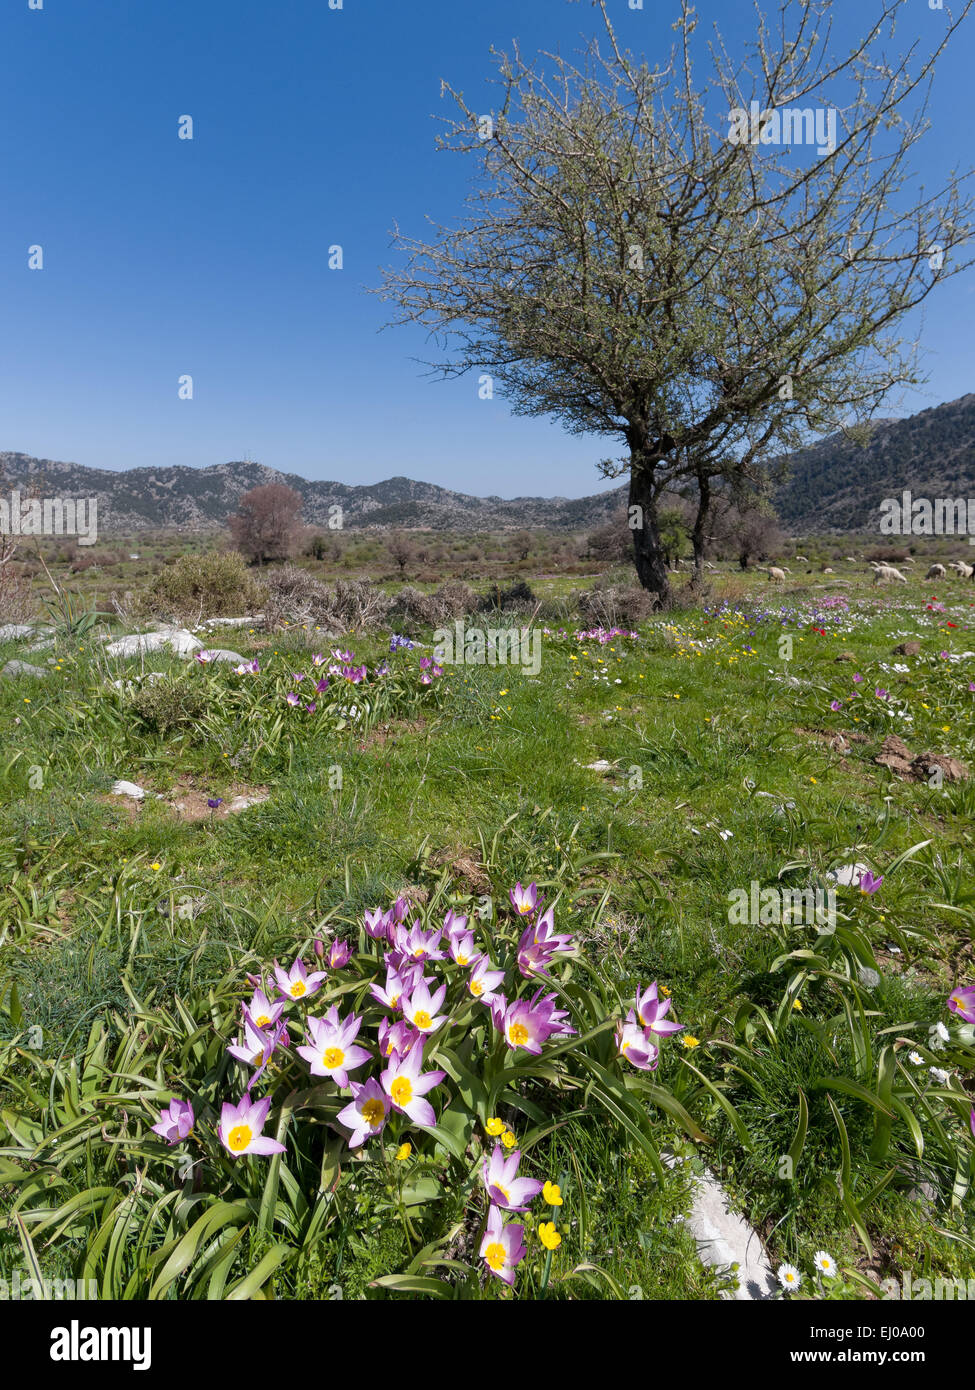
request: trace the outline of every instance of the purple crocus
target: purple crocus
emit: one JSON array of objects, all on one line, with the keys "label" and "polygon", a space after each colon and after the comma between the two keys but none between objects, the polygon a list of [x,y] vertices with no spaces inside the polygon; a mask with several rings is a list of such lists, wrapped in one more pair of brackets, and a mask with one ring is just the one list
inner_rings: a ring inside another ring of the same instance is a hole
[{"label": "purple crocus", "polygon": [[948,1000],[948,1008],[963,1018],[966,1022],[975,1024],[975,987],[959,987],[953,991]]},{"label": "purple crocus", "polygon": [[369,986],[369,991],[373,998],[385,1007],[394,1010],[399,1009],[401,1000],[405,992],[403,980],[399,972],[392,968],[388,968],[385,984],[381,986],[374,982]]},{"label": "purple crocus", "polygon": [[287,998],[297,1000],[310,996],[319,990],[322,982],[326,977],[325,972],[316,972],[309,974],[302,960],[297,958],[289,971],[285,971],[275,960],[274,969],[280,993]]},{"label": "purple crocus", "polygon": [[659,1048],[651,1039],[650,1028],[640,1028],[635,1013],[631,1008],[625,1021],[617,1024],[616,1039],[619,1055],[639,1070],[655,1070],[659,1061]]},{"label": "purple crocus", "polygon": [[272,1003],[264,992],[263,988],[259,986],[255,989],[250,1002],[245,1008],[245,1012],[249,1013],[256,1027],[260,1029],[266,1029],[278,1021],[286,1006],[283,1000],[276,1000]]},{"label": "purple crocus", "polygon": [[309,1063],[312,1076],[329,1076],[342,1090],[349,1085],[348,1070],[354,1070],[370,1059],[370,1052],[354,1043],[363,1019],[353,1014],[344,1019],[339,1018],[337,1006],[333,1005],[324,1017],[307,1019],[310,1044],[296,1049],[298,1055]]},{"label": "purple crocus", "polygon": [[457,965],[464,967],[468,966],[477,954],[475,946],[473,932],[460,930],[456,932],[452,931],[448,937],[448,946],[451,957]]},{"label": "purple crocus", "polygon": [[486,954],[481,954],[472,960],[468,983],[468,991],[472,997],[489,1006],[491,1005],[495,997],[495,989],[504,981],[504,971],[500,969],[492,969],[489,958]]},{"label": "purple crocus", "polygon": [[380,1081],[394,1108],[407,1116],[412,1122],[420,1127],[435,1126],[436,1116],[431,1105],[423,1097],[443,1080],[446,1073],[440,1070],[422,1073],[423,1056],[422,1045],[417,1043],[404,1054],[393,1053],[389,1065],[380,1077]]},{"label": "purple crocus", "polygon": [[500,1145],[496,1145],[489,1161],[485,1160],[482,1169],[484,1184],[492,1203],[509,1211],[526,1211],[529,1203],[543,1190],[544,1182],[516,1176],[522,1154],[517,1149],[506,1158]]},{"label": "purple crocus", "polygon": [[332,943],[329,955],[329,963],[332,969],[342,969],[349,961],[351,957],[351,950],[348,942],[342,939],[336,939]]},{"label": "purple crocus", "polygon": [[875,878],[869,870],[863,870],[860,875],[858,885],[861,893],[865,895],[872,895],[878,891],[883,881],[883,876],[879,876]]},{"label": "purple crocus", "polygon": [[[544,1044],[553,1034],[571,1034],[577,1031],[564,1022],[568,1015],[566,1011],[557,1009],[555,1003],[557,997],[554,992],[543,997],[541,988],[530,1000],[522,998],[504,1006],[502,1017],[502,1029],[508,1046],[514,1049],[523,1048],[534,1055],[540,1055]],[[497,1020],[498,1014],[493,1006],[491,1015]]]},{"label": "purple crocus", "polygon": [[513,890],[509,890],[509,897],[517,913],[522,916],[529,915],[535,911],[538,899],[536,884],[532,883],[526,890],[519,881]]},{"label": "purple crocus", "polygon": [[330,682],[326,676],[318,681],[315,686],[316,693],[323,694],[329,687]]},{"label": "purple crocus", "polygon": [[554,933],[554,913],[551,907],[544,912],[534,926],[528,926],[520,939],[517,956],[519,971],[526,979],[535,974],[548,974],[548,968],[556,954],[572,948],[572,935]]},{"label": "purple crocus", "polygon": [[417,1042],[421,1041],[421,1034],[414,1029],[403,1019],[394,1022],[384,1017],[378,1026],[377,1033],[381,1056],[389,1057],[395,1052],[403,1055]]},{"label": "purple crocus", "polygon": [[378,1082],[372,1077],[364,1083],[351,1082],[353,1099],[335,1118],[353,1132],[348,1142],[350,1149],[361,1146],[366,1139],[377,1136],[384,1128],[390,1107],[389,1101]]},{"label": "purple crocus", "polygon": [[174,1097],[168,1106],[160,1111],[159,1122],[150,1128],[171,1146],[184,1140],[189,1136],[193,1129],[195,1118],[191,1103]]},{"label": "purple crocus", "polygon": [[234,1158],[251,1153],[262,1157],[285,1152],[285,1145],[264,1135],[262,1131],[266,1122],[271,1103],[270,1096],[253,1102],[248,1091],[236,1107],[226,1101],[222,1107],[218,1130],[220,1141]]},{"label": "purple crocus", "polygon": [[408,998],[404,998],[402,1006],[403,1015],[413,1028],[422,1034],[426,1035],[438,1030],[446,1020],[447,1015],[439,1013],[446,996],[446,984],[442,985],[431,994],[427,979],[421,979]]},{"label": "purple crocus", "polygon": [[224,799],[217,797],[215,798],[208,798],[207,803],[209,809],[216,810],[222,803]]},{"label": "purple crocus", "polygon": [[392,919],[390,913],[383,913],[380,908],[366,910],[364,914],[364,927],[367,935],[372,939],[384,939],[387,935],[387,931]]},{"label": "purple crocus", "polygon": [[671,1006],[671,999],[659,1000],[657,981],[655,981],[642,994],[638,988],[635,1001],[636,1014],[641,1026],[660,1036],[667,1036],[681,1031],[685,1026],[670,1020],[664,1020]]},{"label": "purple crocus", "polygon": [[439,949],[443,933],[442,929],[426,933],[418,923],[407,929],[401,925],[396,931],[394,945],[404,956],[419,962],[444,960],[446,953]]},{"label": "purple crocus", "polygon": [[287,702],[293,707],[298,706],[301,702],[300,696],[296,692],[292,691],[286,695]]},{"label": "purple crocus", "polygon": [[284,1020],[279,1020],[269,1029],[259,1028],[245,1006],[243,1010],[243,1035],[226,1048],[227,1052],[236,1059],[255,1069],[248,1085],[253,1086],[263,1073],[277,1048],[283,1042],[287,1043],[287,1028]]},{"label": "purple crocus", "polygon": [[839,711],[842,707],[842,702],[836,699],[830,702],[830,709],[835,712]]},{"label": "purple crocus", "polygon": [[524,1228],[521,1224],[504,1222],[501,1209],[493,1204],[490,1208],[486,1227],[479,1252],[491,1273],[510,1286],[514,1284],[516,1267],[526,1255],[526,1249],[523,1239]]}]

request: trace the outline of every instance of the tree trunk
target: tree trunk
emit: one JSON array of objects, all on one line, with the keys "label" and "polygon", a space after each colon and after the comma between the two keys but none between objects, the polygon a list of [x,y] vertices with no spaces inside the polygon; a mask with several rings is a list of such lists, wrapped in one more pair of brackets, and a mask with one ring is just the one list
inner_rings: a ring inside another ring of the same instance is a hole
[{"label": "tree trunk", "polygon": [[666,557],[660,540],[656,493],[654,488],[652,471],[633,465],[631,469],[629,496],[629,508],[640,507],[639,513],[630,512],[631,526],[634,514],[642,524],[633,526],[634,562],[641,585],[657,597],[658,605],[663,606],[669,597],[670,589]]},{"label": "tree trunk", "polygon": [[698,506],[692,531],[692,539],[694,559],[694,576],[691,584],[699,588],[702,584],[705,575],[703,571],[705,539],[711,506],[711,485],[709,476],[705,475],[698,478],[699,490]]}]

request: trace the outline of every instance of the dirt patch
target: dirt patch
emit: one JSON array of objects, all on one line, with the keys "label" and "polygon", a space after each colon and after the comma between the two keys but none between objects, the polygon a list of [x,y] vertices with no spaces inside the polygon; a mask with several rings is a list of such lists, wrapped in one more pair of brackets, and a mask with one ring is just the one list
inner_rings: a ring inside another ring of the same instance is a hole
[{"label": "dirt patch", "polygon": [[970,775],[967,766],[951,756],[926,752],[914,756],[903,740],[896,735],[888,735],[882,744],[880,753],[875,757],[874,762],[888,768],[898,776],[910,780],[928,782],[936,771],[940,772],[943,781],[966,781]]},{"label": "dirt patch", "polygon": [[264,786],[252,786],[241,783],[233,783],[227,790],[217,807],[211,807],[208,801],[216,799],[210,790],[200,790],[191,776],[183,775],[178,779],[176,787],[166,796],[165,802],[177,815],[180,820],[193,823],[212,818],[225,819],[269,798],[269,789]]},{"label": "dirt patch", "polygon": [[455,880],[460,882],[473,894],[481,894],[490,891],[490,880],[481,863],[470,851],[458,846],[449,846],[436,851],[430,855],[429,863],[436,868],[450,867]]}]

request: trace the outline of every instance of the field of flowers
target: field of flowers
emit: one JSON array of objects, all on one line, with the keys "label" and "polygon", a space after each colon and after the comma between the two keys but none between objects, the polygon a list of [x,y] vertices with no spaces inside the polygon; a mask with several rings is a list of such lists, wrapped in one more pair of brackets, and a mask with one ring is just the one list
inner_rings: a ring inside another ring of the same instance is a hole
[{"label": "field of flowers", "polygon": [[[59,635],[43,679],[0,680],[3,887],[0,914],[0,1268],[92,1280],[107,1299],[719,1298],[737,1271],[703,1266],[686,1225],[696,1175],[714,1173],[760,1236],[785,1298],[865,1298],[905,1271],[966,1278],[975,1272],[970,1190],[975,1139],[975,850],[975,626],[967,593],[935,596],[914,585],[895,597],[767,595],[674,611],[632,628],[544,627],[541,666],[446,664],[431,642],[384,631],[346,635],[337,646],[311,629],[233,631],[244,660],[109,657],[91,632]],[[775,888],[835,893],[831,925],[731,911],[731,901]],[[119,778],[139,784],[141,800],[112,792]]]}]

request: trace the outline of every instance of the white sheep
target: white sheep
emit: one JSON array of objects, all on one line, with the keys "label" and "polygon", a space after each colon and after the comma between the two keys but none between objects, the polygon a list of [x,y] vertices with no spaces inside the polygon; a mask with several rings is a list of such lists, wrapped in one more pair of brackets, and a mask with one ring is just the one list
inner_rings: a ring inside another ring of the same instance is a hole
[{"label": "white sheep", "polygon": [[926,579],[941,579],[946,577],[946,571],[945,566],[939,563],[933,563],[930,567],[926,575]]},{"label": "white sheep", "polygon": [[784,583],[785,579],[785,569],[773,566],[768,568],[767,572],[770,581],[776,583]]},{"label": "white sheep", "polygon": [[961,578],[968,579],[972,579],[975,567],[960,561],[953,561],[949,567],[954,570]]},{"label": "white sheep", "polygon": [[887,565],[877,565],[874,571],[874,584],[886,584],[896,580],[902,582],[907,583],[906,577],[895,567]]}]

